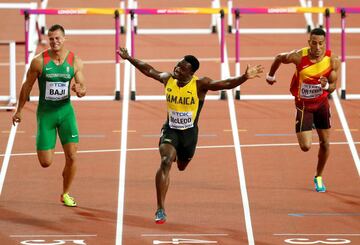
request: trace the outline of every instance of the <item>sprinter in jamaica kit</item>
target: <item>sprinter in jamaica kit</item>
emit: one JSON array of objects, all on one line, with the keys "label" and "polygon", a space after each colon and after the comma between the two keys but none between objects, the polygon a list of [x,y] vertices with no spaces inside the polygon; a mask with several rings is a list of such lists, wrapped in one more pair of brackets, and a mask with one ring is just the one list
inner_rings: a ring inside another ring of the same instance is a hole
[{"label": "sprinter in jamaica kit", "polygon": [[127,60],[145,75],[154,79],[162,83],[165,88],[168,115],[165,123],[162,128],[159,144],[160,158],[160,166],[156,174],[157,208],[155,215],[155,223],[160,224],[165,222],[167,217],[165,213],[165,197],[170,183],[169,173],[173,162],[177,162],[178,170],[183,171],[191,160],[195,152],[198,136],[198,121],[201,109],[204,103],[206,93],[210,90],[215,91],[234,88],[240,85],[249,79],[257,77],[263,72],[263,68],[259,65],[253,67],[247,66],[245,73],[241,76],[222,80],[213,80],[207,77],[199,78],[193,74],[198,70],[200,64],[197,58],[192,55],[185,55],[176,65],[172,73],[168,72],[161,72],[156,70],[152,66],[129,55],[126,48],[121,48],[117,51],[123,59]]}]

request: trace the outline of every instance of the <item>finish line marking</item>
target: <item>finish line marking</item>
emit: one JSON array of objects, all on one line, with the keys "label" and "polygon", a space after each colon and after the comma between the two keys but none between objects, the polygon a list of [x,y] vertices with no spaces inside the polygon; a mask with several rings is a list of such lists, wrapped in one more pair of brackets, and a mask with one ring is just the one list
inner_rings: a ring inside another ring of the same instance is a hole
[{"label": "finish line marking", "polygon": [[325,212],[323,213],[290,213],[287,215],[295,217],[314,216],[360,216],[360,213],[333,213]]},{"label": "finish line marking", "polygon": [[72,234],[74,235],[68,234],[61,234],[57,235],[53,234],[51,235],[10,235],[10,237],[16,238],[33,237],[95,237],[98,235],[96,234]]},{"label": "finish line marking", "polygon": [[187,237],[192,236],[227,236],[230,234],[221,234],[223,233],[217,234],[216,233],[210,234],[193,234],[189,233],[191,234],[141,234],[142,237],[151,237],[160,236],[165,237],[182,236],[189,236]]},{"label": "finish line marking", "polygon": [[360,236],[360,233],[346,234],[327,234],[315,233],[311,234],[313,233],[306,234],[302,233],[276,233],[272,235],[277,236]]}]

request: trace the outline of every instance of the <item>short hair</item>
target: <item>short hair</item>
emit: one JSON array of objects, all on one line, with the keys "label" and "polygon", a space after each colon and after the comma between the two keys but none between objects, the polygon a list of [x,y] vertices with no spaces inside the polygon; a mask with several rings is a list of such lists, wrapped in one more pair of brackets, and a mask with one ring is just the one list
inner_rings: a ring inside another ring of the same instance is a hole
[{"label": "short hair", "polygon": [[194,72],[196,72],[199,68],[200,64],[198,60],[195,56],[191,55],[185,55],[184,58],[185,61],[191,64],[192,70]]},{"label": "short hair", "polygon": [[323,29],[319,28],[316,28],[312,30],[311,29],[310,36],[313,35],[325,36],[323,37],[327,36],[326,35],[325,31]]},{"label": "short hair", "polygon": [[56,24],[52,25],[49,29],[48,32],[53,32],[57,30],[61,30],[61,31],[65,36],[65,29],[63,28],[64,27],[58,24]]}]

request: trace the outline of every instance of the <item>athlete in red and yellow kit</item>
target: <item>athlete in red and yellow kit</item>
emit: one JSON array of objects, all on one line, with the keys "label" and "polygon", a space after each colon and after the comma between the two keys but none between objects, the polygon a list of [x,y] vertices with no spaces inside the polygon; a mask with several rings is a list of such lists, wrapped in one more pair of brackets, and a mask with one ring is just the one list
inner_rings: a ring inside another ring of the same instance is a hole
[{"label": "athlete in red and yellow kit", "polygon": [[32,61],[25,80],[21,88],[17,109],[13,117],[13,124],[22,122],[22,110],[29,96],[35,81],[38,80],[39,86],[39,102],[37,110],[37,132],[36,143],[38,159],[42,167],[48,167],[52,165],[57,134],[58,132],[64,151],[66,160],[62,175],[63,175],[63,192],[61,195],[61,201],[67,206],[74,207],[77,205],[73,197],[68,194],[76,172],[76,161],[77,145],[79,140],[79,136],[75,113],[70,101],[70,90],[74,91],[78,97],[83,97],[86,93],[86,89],[84,84],[83,65],[81,59],[68,50],[64,48],[65,36],[65,31],[63,27],[59,25],[53,25],[48,31],[48,35],[50,48],[37,55]]},{"label": "athlete in red and yellow kit", "polygon": [[199,69],[199,61],[192,55],[185,55],[176,65],[172,73],[168,72],[160,72],[156,70],[148,64],[130,56],[125,48],[120,48],[118,52],[121,57],[127,60],[145,75],[158,81],[164,85],[164,90],[166,98],[168,115],[165,123],[162,128],[159,144],[159,148],[161,159],[160,167],[156,174],[157,206],[157,210],[155,214],[155,222],[160,225],[166,221],[166,217],[164,203],[170,180],[169,175],[172,163],[176,161],[179,170],[183,171],[191,160],[195,152],[198,136],[198,121],[200,112],[204,102],[206,93],[210,90],[213,91],[235,88],[248,80],[259,76],[264,70],[260,65],[252,67],[248,66],[245,72],[242,76],[221,80],[213,80],[207,77],[199,78],[193,74]]},{"label": "athlete in red and yellow kit", "polygon": [[325,193],[326,189],[322,179],[322,174],[330,152],[329,148],[330,118],[330,109],[328,99],[328,95],[332,93],[336,88],[336,84],[340,62],[337,56],[333,55],[330,50],[326,50],[326,45],[325,40],[326,34],[321,28],[316,28],[311,31],[308,43],[309,47],[304,48],[286,53],[282,53],[276,56],[266,77],[268,84],[272,85],[276,82],[275,73],[281,64],[295,64],[296,70],[291,83],[290,90],[295,99],[296,110],[297,110],[295,127],[299,145],[301,149],[305,152],[310,150],[312,142],[312,126],[316,128],[319,138],[320,146],[319,150],[317,167],[314,179],[315,187],[316,191]]}]

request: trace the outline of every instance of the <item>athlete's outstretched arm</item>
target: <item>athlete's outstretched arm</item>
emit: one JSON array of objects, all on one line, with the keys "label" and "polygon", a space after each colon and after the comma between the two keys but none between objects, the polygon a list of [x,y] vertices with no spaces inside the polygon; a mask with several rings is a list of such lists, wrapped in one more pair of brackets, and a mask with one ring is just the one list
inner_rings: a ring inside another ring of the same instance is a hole
[{"label": "athlete's outstretched arm", "polygon": [[127,49],[125,48],[120,47],[117,52],[121,57],[122,59],[127,60],[145,75],[161,82],[161,83],[165,83],[169,78],[171,75],[170,73],[157,71],[157,70],[147,63],[140,60],[134,58],[129,55]]},{"label": "athlete's outstretched arm", "polygon": [[252,79],[261,76],[259,75],[263,72],[264,68],[260,65],[253,66],[247,65],[245,72],[243,75],[237,77],[225,79],[223,80],[213,80],[209,78],[206,77],[199,80],[199,83],[200,89],[205,90],[217,91],[220,90],[231,89],[236,87],[242,84],[248,80],[248,79]]},{"label": "athlete's outstretched arm", "polygon": [[72,91],[74,91],[78,97],[82,97],[86,95],[85,77],[83,71],[83,64],[82,60],[79,57],[75,56],[74,63],[74,68],[75,72],[74,79],[74,83],[72,86]]},{"label": "athlete's outstretched arm", "polygon": [[272,64],[269,72],[266,77],[266,80],[268,84],[272,85],[276,82],[275,75],[276,71],[277,71],[281,64],[289,64],[291,63],[298,64],[298,62],[300,62],[301,57],[298,50],[292,50],[294,51],[283,53],[281,53],[275,56],[274,60]]},{"label": "athlete's outstretched arm", "polygon": [[22,119],[22,115],[21,112],[30,95],[30,93],[35,82],[38,77],[40,76],[42,68],[42,60],[40,56],[36,56],[32,61],[26,75],[26,79],[22,85],[20,91],[19,99],[18,101],[17,108],[12,118],[13,125],[15,125],[15,123],[20,123]]}]

